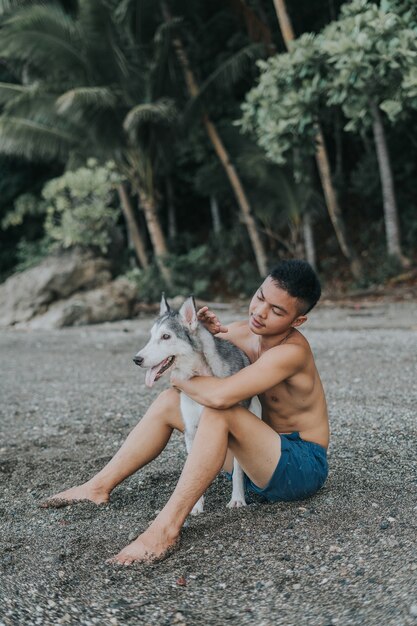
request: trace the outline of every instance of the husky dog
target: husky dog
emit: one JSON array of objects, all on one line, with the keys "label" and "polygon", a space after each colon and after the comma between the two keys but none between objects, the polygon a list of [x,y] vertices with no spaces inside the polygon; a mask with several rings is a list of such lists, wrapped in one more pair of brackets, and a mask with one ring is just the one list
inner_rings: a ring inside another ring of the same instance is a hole
[{"label": "husky dog", "polygon": [[[213,336],[198,319],[194,298],[190,296],[178,311],[171,309],[163,294],[162,296],[159,316],[152,328],[150,339],[143,349],[138,352],[133,359],[136,364],[147,369],[145,383],[149,388],[167,371],[174,373],[177,378],[187,379],[199,375],[226,377],[235,373],[250,363],[244,352],[228,341]],[[181,392],[180,397],[181,414],[184,424],[185,441],[187,452],[190,452],[202,411],[204,407]],[[231,508],[246,506],[243,478],[243,472],[235,459],[234,464],[232,497],[227,506]],[[241,403],[256,415],[261,418],[260,400],[256,397]],[[191,513],[195,515],[204,511],[204,496],[202,496],[193,509]]]}]

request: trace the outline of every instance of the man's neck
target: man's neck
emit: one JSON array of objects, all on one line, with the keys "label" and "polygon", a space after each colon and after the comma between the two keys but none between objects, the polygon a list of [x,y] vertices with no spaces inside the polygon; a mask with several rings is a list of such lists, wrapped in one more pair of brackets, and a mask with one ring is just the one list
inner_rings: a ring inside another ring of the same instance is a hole
[{"label": "man's neck", "polygon": [[286,342],[286,341],[296,330],[292,327],[291,327],[279,335],[267,336],[260,336],[258,344],[259,348],[258,354],[260,355],[271,348],[279,345]]}]

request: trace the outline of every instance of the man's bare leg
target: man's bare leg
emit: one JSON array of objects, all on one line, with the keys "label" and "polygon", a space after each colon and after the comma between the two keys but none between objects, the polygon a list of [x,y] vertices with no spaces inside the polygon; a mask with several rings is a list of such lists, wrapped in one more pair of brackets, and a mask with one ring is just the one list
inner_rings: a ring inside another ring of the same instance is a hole
[{"label": "man's bare leg", "polygon": [[268,483],[278,463],[281,453],[280,438],[276,432],[246,409],[240,406],[225,410],[204,409],[193,445],[177,485],[168,502],[146,531],[108,562],[129,565],[136,561],[152,561],[163,557],[177,544],[183,523],[196,502],[206,490],[223,466],[229,447],[238,460],[246,474],[261,488]]},{"label": "man's bare leg", "polygon": [[89,500],[97,504],[102,504],[108,502],[111,491],[126,478],[158,456],[166,446],[174,428],[183,431],[183,424],[180,411],[179,400],[179,393],[174,389],[168,389],[160,394],[147,411],[142,419],[130,433],[121,447],[105,467],[91,479],[85,483],[61,492],[44,501],[40,506],[45,508],[63,506],[74,501]]}]

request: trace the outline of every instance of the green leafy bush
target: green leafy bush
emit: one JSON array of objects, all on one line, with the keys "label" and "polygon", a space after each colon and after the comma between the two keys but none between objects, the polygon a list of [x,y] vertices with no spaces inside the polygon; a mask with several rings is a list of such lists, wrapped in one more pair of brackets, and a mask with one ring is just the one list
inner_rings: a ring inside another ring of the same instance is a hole
[{"label": "green leafy bush", "polygon": [[62,176],[48,182],[42,190],[42,196],[47,201],[46,211],[45,232],[53,241],[65,248],[77,245],[81,247],[97,247],[102,253],[106,253],[111,240],[111,232],[119,216],[119,209],[112,206],[114,189],[120,182],[120,176],[111,162],[99,167],[96,160],[90,158],[86,166],[73,171],[68,171]]},{"label": "green leafy bush", "polygon": [[233,231],[219,233],[211,236],[207,243],[195,246],[185,252],[170,255],[166,260],[166,265],[171,269],[172,277],[172,289],[167,289],[155,264],[146,269],[133,269],[125,276],[137,285],[140,300],[148,302],[158,301],[163,290],[169,296],[181,295],[185,297],[191,294],[197,297],[212,299],[214,293],[224,296],[251,295],[258,285],[260,280],[255,261],[247,258],[250,246],[246,239],[246,234],[241,228],[237,228]]},{"label": "green leafy bush", "polygon": [[41,216],[45,214],[46,210],[46,203],[31,193],[26,193],[19,196],[14,203],[14,207],[12,211],[7,212],[1,223],[1,228],[5,230],[11,227],[20,226],[28,216]]},{"label": "green leafy bush", "polygon": [[40,262],[50,253],[51,247],[51,240],[45,236],[44,238],[33,241],[28,241],[25,239],[21,239],[17,244],[17,264],[15,267],[15,271],[23,271],[31,267],[36,265]]}]

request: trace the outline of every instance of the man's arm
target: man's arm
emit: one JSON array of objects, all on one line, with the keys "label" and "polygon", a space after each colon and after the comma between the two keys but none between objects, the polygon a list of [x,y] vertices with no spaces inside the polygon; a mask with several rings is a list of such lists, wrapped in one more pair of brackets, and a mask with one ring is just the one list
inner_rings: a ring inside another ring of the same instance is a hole
[{"label": "man's arm", "polygon": [[182,380],[175,378],[171,378],[172,384],[198,403],[211,408],[226,409],[233,406],[241,401],[262,393],[289,378],[301,369],[305,361],[305,352],[302,346],[292,344],[272,348],[265,353],[254,363],[244,368],[232,376],[225,378],[198,376],[188,380]]}]

